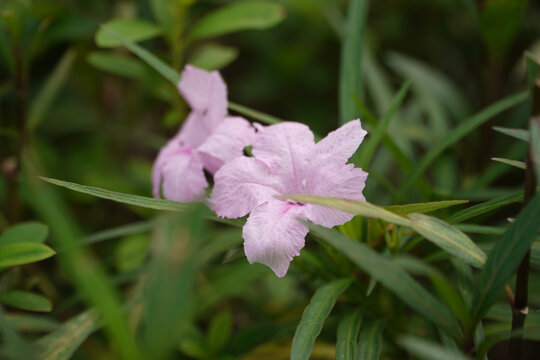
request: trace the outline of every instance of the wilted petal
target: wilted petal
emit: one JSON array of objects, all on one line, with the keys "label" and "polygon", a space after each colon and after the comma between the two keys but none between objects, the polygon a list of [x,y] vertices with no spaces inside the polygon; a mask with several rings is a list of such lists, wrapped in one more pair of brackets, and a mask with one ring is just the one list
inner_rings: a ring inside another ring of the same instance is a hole
[{"label": "wilted petal", "polygon": [[[310,194],[330,197],[345,198],[355,200],[366,201],[362,193],[365,186],[365,182],[368,174],[359,168],[354,168],[353,164],[342,165],[332,164],[315,168],[311,174],[307,183],[308,190]],[[306,204],[306,215],[308,219],[315,223],[329,228],[334,226],[343,224],[350,220],[354,215],[349,213],[317,205],[310,204]]]},{"label": "wilted petal", "polygon": [[270,168],[274,172],[281,178],[288,192],[299,192],[302,188],[302,182],[305,177],[308,162],[313,155],[313,151],[315,146],[313,134],[308,126],[300,123],[288,122],[284,122],[279,124],[269,126],[259,130],[253,146],[253,155],[258,159],[266,163]]},{"label": "wilted petal", "polygon": [[230,218],[235,218],[243,216],[248,213],[258,205],[271,199],[275,196],[282,193],[281,186],[278,178],[271,173],[267,165],[255,158],[242,156],[226,163],[214,174],[214,186],[210,201],[212,209],[220,216]]},{"label": "wilted petal", "polygon": [[202,156],[203,162],[206,169],[213,174],[226,162],[243,155],[243,149],[247,146],[252,144],[255,137],[255,130],[248,121],[240,117],[229,117],[224,120],[204,142],[198,149]]},{"label": "wilted petal", "polygon": [[227,111],[227,88],[218,71],[208,72],[187,64],[182,74],[181,80],[178,86],[179,91],[194,111],[201,112],[208,123],[209,127],[217,126],[217,124],[225,118]]},{"label": "wilted petal", "polygon": [[330,133],[323,139],[316,144],[315,149],[315,157],[317,162],[334,162],[340,164],[345,164],[358,148],[367,133],[361,126],[360,120],[353,120],[345,124],[336,130]]},{"label": "wilted petal", "polygon": [[250,263],[258,262],[269,266],[279,278],[285,275],[294,256],[298,256],[305,243],[305,237],[308,232],[308,227],[299,221],[297,217],[303,217],[303,206],[279,200],[271,200],[255,208],[251,213],[243,229],[244,247],[247,258]]},{"label": "wilted petal", "polygon": [[188,202],[201,199],[204,195],[205,189],[208,185],[203,170],[203,164],[196,154],[190,149],[168,144],[162,151],[158,157],[154,166],[153,173],[154,196],[159,197],[159,191],[161,186],[164,198],[171,200],[182,202]]}]

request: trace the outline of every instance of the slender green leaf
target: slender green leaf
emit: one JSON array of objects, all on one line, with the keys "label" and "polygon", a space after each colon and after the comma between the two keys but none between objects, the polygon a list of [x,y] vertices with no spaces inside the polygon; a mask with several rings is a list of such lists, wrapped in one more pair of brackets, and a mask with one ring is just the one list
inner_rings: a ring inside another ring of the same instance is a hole
[{"label": "slender green leaf", "polygon": [[175,86],[179,83],[180,79],[180,74],[175,70],[171,67],[162,61],[145,49],[131,41],[107,26],[108,25],[101,25],[101,30],[108,33],[113,37],[119,40],[119,42],[136,55]]},{"label": "slender green leaf", "polygon": [[398,343],[410,353],[422,359],[429,360],[437,359],[438,360],[466,360],[470,358],[456,350],[451,348],[445,347],[427,340],[415,336],[407,335],[408,336],[403,336],[398,339]]},{"label": "slender green leaf", "polygon": [[377,280],[390,291],[411,307],[438,325],[448,333],[453,335],[455,338],[459,338],[460,330],[456,320],[446,308],[398,265],[389,260],[364,244],[359,242],[354,241],[335,231],[311,224],[308,224],[312,232],[337,249],[364,271]]},{"label": "slender green leaf", "polygon": [[231,102],[230,101],[228,106],[230,110],[235,111],[241,114],[269,125],[279,123],[285,121],[279,118],[269,115],[263,113],[256,110],[251,109],[245,106],[241,105]]},{"label": "slender green leaf", "polygon": [[281,5],[277,3],[268,1],[252,1],[235,3],[223,7],[203,17],[192,29],[190,35],[192,39],[199,39],[223,35],[243,30],[256,29],[266,29],[274,26],[280,23],[285,18],[286,14],[285,8]]},{"label": "slender green leaf", "polygon": [[111,33],[113,32],[119,35],[132,42],[137,42],[153,38],[161,34],[162,32],[160,28],[150,22],[138,19],[114,19],[102,25],[101,29],[98,30],[95,37],[96,44],[100,47],[113,47],[120,46],[124,43]]},{"label": "slender green leaf", "polygon": [[481,319],[489,307],[493,304],[499,293],[514,273],[526,252],[530,249],[531,243],[535,240],[540,228],[540,221],[538,221],[538,214],[540,214],[540,193],[537,193],[531,200],[526,207],[498,241],[490,254],[479,279],[474,289],[472,313],[472,317],[475,323]]},{"label": "slender green leaf", "polygon": [[293,339],[290,360],[296,360],[309,359],[316,339],[323,327],[325,321],[335,304],[338,296],[347,289],[352,282],[352,279],[338,279],[323,286],[316,291],[307,307],[305,309],[297,328]]},{"label": "slender green leaf", "polygon": [[[534,168],[535,173],[537,181],[537,185],[540,181],[540,114],[538,114],[536,118],[530,121],[530,128],[531,136],[530,151],[531,161]],[[538,97],[540,97],[540,89],[535,93],[538,93]]]},{"label": "slender green leaf", "polygon": [[98,317],[94,311],[88,310],[67,321],[59,328],[53,332],[41,338],[37,341],[37,345],[41,348],[38,358],[40,360],[69,360],[73,354],[86,339],[89,335],[98,329],[100,325]]},{"label": "slender green leaf", "polygon": [[216,354],[226,345],[230,338],[232,330],[233,323],[233,319],[232,314],[228,311],[223,311],[212,318],[209,326],[207,338],[207,344],[210,350],[210,352]]},{"label": "slender green leaf", "polygon": [[450,223],[458,223],[466,220],[480,215],[497,209],[507,205],[521,201],[523,198],[523,192],[519,192],[514,194],[491,200],[484,203],[478,204],[460,211],[454,214],[446,220]]},{"label": "slender green leaf", "polygon": [[219,70],[225,67],[234,61],[238,56],[238,50],[233,47],[216,44],[206,44],[195,51],[188,61],[188,63],[208,71]]},{"label": "slender green leaf", "polygon": [[362,99],[362,52],[364,40],[364,33],[367,26],[367,16],[369,5],[369,0],[350,0],[348,10],[347,25],[341,51],[340,77],[339,86],[339,97],[340,123],[343,124],[359,117],[359,113],[354,101],[353,95]]},{"label": "slender green leaf", "polygon": [[93,51],[88,55],[87,60],[90,64],[98,69],[117,75],[134,79],[141,79],[145,75],[146,69],[145,65],[138,60],[119,53],[100,51]]},{"label": "slender green leaf", "polygon": [[59,328],[60,324],[59,322],[50,316],[41,314],[29,313],[12,313],[6,315],[6,319],[13,325],[13,327],[19,331],[30,333],[46,333],[54,331]]},{"label": "slender green leaf", "polygon": [[510,128],[500,127],[494,126],[493,129],[494,130],[501,133],[526,142],[529,142],[530,138],[530,132],[527,130],[516,128]]},{"label": "slender green leaf", "polygon": [[401,193],[404,194],[417,179],[437,158],[444,150],[461,139],[475,129],[498,114],[515,106],[525,101],[529,97],[527,92],[507,97],[491,105],[469,118],[465,120],[425,154],[421,161],[416,164],[401,185]]},{"label": "slender green leaf", "polygon": [[494,157],[490,159],[497,162],[503,163],[510,166],[520,169],[524,170],[526,169],[526,165],[525,162],[521,161],[520,161]]},{"label": "slender green leaf", "polygon": [[362,150],[356,163],[357,166],[361,168],[367,168],[377,148],[384,136],[391,121],[395,116],[410,87],[410,80],[404,83],[393,99],[391,105],[373,132],[369,136],[367,140],[362,146]]},{"label": "slender green leaf", "polygon": [[12,266],[36,262],[53,256],[55,253],[52,249],[45,245],[40,243],[11,243],[13,244],[0,245],[0,267]]},{"label": "slender green leaf", "polygon": [[472,265],[480,268],[485,264],[486,256],[482,250],[466,235],[458,229],[439,219],[425,215],[413,213],[407,216],[412,220],[412,228],[420,234],[434,243],[449,253],[463,260]]},{"label": "slender green leaf", "polygon": [[143,221],[139,222],[101,231],[97,233],[85,237],[80,241],[85,244],[91,244],[112,239],[116,238],[148,232],[154,225],[154,221]]},{"label": "slender green leaf", "polygon": [[0,292],[0,303],[14,307],[19,309],[38,312],[48,312],[52,310],[52,304],[48,299],[41,295],[30,292],[24,291],[12,290],[14,291]]},{"label": "slender green leaf", "polygon": [[384,329],[385,323],[382,321],[375,321],[362,328],[359,335],[358,359],[367,360],[378,360],[382,351],[383,347],[383,342],[382,333]]},{"label": "slender green leaf", "polygon": [[33,100],[30,107],[27,122],[28,129],[31,130],[35,129],[43,119],[53,102],[58,93],[66,81],[71,69],[76,56],[75,50],[69,49],[64,54],[47,79],[45,83]]},{"label": "slender green leaf", "polygon": [[339,323],[337,332],[336,353],[336,360],[356,360],[358,351],[358,335],[362,321],[363,313],[363,309],[357,309],[346,314]]},{"label": "slender green leaf", "polygon": [[179,211],[183,209],[186,209],[187,205],[172,201],[161,199],[157,199],[136,195],[127,194],[103,189],[95,187],[87,186],[69,182],[43,177],[39,177],[43,180],[52,184],[56,185],[97,197],[131,205],[160,210],[175,211]]},{"label": "slender green leaf", "polygon": [[9,228],[0,235],[0,245],[4,245],[18,243],[43,243],[46,239],[48,235],[48,227],[41,223],[33,221],[18,224]]},{"label": "slender green leaf", "polygon": [[448,200],[446,201],[440,201],[432,202],[418,203],[399,205],[394,205],[386,206],[385,209],[399,215],[406,215],[412,213],[426,213],[431,212],[449,207],[463,204],[468,203],[468,200]]}]

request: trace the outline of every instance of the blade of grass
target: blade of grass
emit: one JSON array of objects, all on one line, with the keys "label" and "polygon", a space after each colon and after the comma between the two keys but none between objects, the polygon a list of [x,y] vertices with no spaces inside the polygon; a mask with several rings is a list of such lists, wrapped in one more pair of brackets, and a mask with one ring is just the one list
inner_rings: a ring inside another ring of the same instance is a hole
[{"label": "blade of grass", "polygon": [[459,223],[469,219],[480,215],[497,209],[510,204],[518,202],[523,200],[523,191],[510,195],[488,201],[462,210],[454,214],[446,220],[450,223]]},{"label": "blade of grass", "polygon": [[434,211],[454,206],[463,204],[468,203],[468,200],[448,200],[446,201],[439,201],[433,202],[417,203],[401,205],[394,205],[386,206],[385,209],[399,215],[406,215],[412,213],[425,213]]},{"label": "blade of grass", "polygon": [[527,100],[529,96],[527,92],[517,94],[507,97],[491,105],[469,118],[465,120],[425,154],[421,161],[416,164],[403,182],[401,188],[402,197],[408,189],[415,183],[418,178],[433,162],[444,150],[461,139],[475,129],[498,114],[515,106]]},{"label": "blade of grass", "polygon": [[493,129],[494,130],[501,133],[526,142],[529,142],[530,138],[530,132],[527,130],[516,128],[510,128],[500,127],[494,126]]},{"label": "blade of grass", "polygon": [[525,170],[526,166],[525,162],[507,159],[503,158],[499,158],[493,157],[491,160],[505,164],[519,169]]}]

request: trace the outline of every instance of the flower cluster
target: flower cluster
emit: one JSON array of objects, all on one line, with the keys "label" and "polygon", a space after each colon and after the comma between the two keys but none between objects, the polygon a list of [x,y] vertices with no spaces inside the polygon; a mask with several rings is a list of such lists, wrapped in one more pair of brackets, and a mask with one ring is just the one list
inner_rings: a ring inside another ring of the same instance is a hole
[{"label": "flower cluster", "polygon": [[[212,209],[221,217],[235,218],[250,214],[243,229],[244,249],[249,263],[259,262],[269,266],[279,278],[285,275],[293,258],[304,246],[308,228],[301,220],[307,220],[328,228],[348,222],[354,215],[317,205],[297,203],[285,199],[287,195],[308,194],[352,199],[365,201],[362,193],[367,176],[366,172],[347,163],[362,141],[366,133],[362,128],[359,119],[349,122],[316,143],[312,132],[306,125],[294,122],[285,122],[271,126],[251,125],[243,118],[226,116],[227,101],[225,84],[217,72],[208,73],[187,65],[178,88],[192,108],[192,112],[179,132],[160,152],[154,165],[153,174],[154,195],[158,197],[161,189],[165,198],[178,201],[193,201],[201,198],[208,185],[203,172],[205,168],[214,178],[214,187],[209,201]],[[252,157],[243,155],[243,148],[252,146]]]}]

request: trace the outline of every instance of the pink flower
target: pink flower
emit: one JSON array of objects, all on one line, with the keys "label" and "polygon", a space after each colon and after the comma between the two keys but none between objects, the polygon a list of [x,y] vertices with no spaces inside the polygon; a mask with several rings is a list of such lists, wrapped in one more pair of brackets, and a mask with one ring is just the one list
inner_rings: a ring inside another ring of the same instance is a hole
[{"label": "pink flower", "polygon": [[362,170],[346,163],[361,143],[366,133],[362,128],[359,120],[354,120],[344,125],[317,143],[315,143],[313,134],[307,126],[299,123],[287,122],[261,128],[253,144],[253,157],[239,157],[224,165],[214,176],[215,185],[210,201],[212,207],[220,217],[237,218],[251,213],[243,229],[244,247],[247,258],[250,263],[259,262],[269,266],[279,278],[285,275],[294,256],[298,256],[304,245],[308,227],[297,218],[308,219],[312,222],[329,228],[349,221],[354,216],[348,213],[316,205],[296,203],[275,198],[280,195],[309,194],[360,200],[365,201],[362,192],[368,174]]},{"label": "pink flower", "polygon": [[227,161],[243,155],[243,149],[252,142],[255,136],[255,131],[247,120],[240,117],[227,117],[227,88],[218,72],[209,72],[187,65],[182,74],[182,78],[178,86],[180,92],[191,107],[192,111],[179,131],[160,151],[154,164],[152,173],[153,191],[154,197],[159,197],[161,189],[164,197],[168,199],[183,202],[195,201],[203,197],[208,184],[204,174],[204,169],[213,174]]}]

